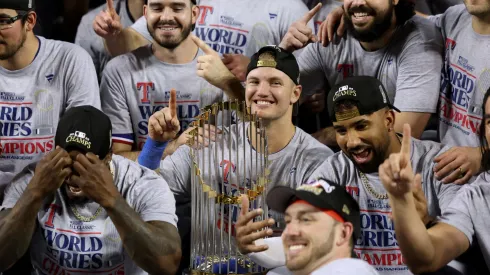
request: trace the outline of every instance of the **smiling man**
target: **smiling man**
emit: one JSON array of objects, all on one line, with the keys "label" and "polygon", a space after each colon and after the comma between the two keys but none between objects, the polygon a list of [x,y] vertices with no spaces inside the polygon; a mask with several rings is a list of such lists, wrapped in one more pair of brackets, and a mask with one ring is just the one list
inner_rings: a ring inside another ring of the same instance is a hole
[{"label": "smiling man", "polygon": [[360,274],[373,275],[378,274],[373,267],[361,260],[351,258],[351,253],[354,241],[360,233],[360,215],[358,203],[339,185],[329,184],[320,178],[318,181],[298,187],[296,190],[285,186],[276,186],[267,194],[267,204],[274,210],[285,215],[286,227],[282,235],[283,246],[285,251],[286,265],[294,275],[310,274],[314,275],[327,274]]},{"label": "smiling man", "polygon": [[[143,11],[148,22],[147,27],[153,38],[153,43],[111,60],[104,71],[101,86],[101,95],[102,109],[110,118],[113,124],[114,153],[136,160],[148,134],[148,120],[152,114],[168,105],[170,98],[170,91],[175,89],[178,106],[178,114],[182,130],[186,130],[189,124],[199,113],[200,108],[225,99],[223,92],[210,84],[196,74],[197,60],[204,54],[191,38],[190,34],[197,19],[199,9],[195,4],[195,0],[149,0]],[[177,146],[168,146],[166,152],[170,153],[169,149]]]},{"label": "smiling man", "polygon": [[[312,175],[312,180],[323,178],[332,183],[344,186],[359,204],[361,215],[361,232],[354,244],[357,256],[374,266],[380,274],[411,274],[405,265],[394,232],[393,222],[389,217],[391,210],[388,200],[388,196],[381,183],[377,173],[379,165],[393,153],[400,152],[402,135],[394,131],[396,108],[390,103],[385,89],[379,80],[366,76],[350,77],[341,82],[330,91],[327,101],[328,111],[336,132],[336,139],[342,151],[328,158]],[[414,195],[418,201],[427,203],[426,209],[421,208],[420,214],[426,225],[430,223],[430,217],[438,216],[449,204],[460,186],[452,184],[444,184],[436,180],[433,170],[434,165],[433,158],[450,148],[431,141],[421,141],[413,138],[409,141],[412,148],[411,162],[415,170],[422,174],[423,180],[422,190],[415,190]],[[246,246],[254,243],[254,238],[249,235],[244,235],[238,240],[242,252],[251,252]],[[241,225],[246,228],[254,228],[256,223],[244,221]],[[259,253],[250,258],[262,257]]]},{"label": "smiling man", "polygon": [[[363,75],[377,77],[386,88],[388,98],[401,112],[396,114],[397,119],[394,128],[401,133],[403,123],[410,123],[415,138],[420,137],[430,117],[431,113],[435,113],[438,101],[438,93],[440,86],[440,73],[442,66],[443,41],[440,33],[434,25],[419,17],[414,15],[414,5],[412,0],[343,0],[344,17],[348,31],[344,38],[324,46],[320,43],[310,43],[318,40],[312,29],[304,23],[315,16],[318,10],[314,9],[292,25],[280,44],[282,48],[292,51],[305,48],[298,59],[302,76],[302,83],[306,92],[314,92],[314,88],[319,86],[327,87],[326,91],[347,77]],[[336,144],[333,127],[327,127],[315,136],[322,142],[329,145]],[[305,93],[302,97],[307,97],[311,94]]]}]

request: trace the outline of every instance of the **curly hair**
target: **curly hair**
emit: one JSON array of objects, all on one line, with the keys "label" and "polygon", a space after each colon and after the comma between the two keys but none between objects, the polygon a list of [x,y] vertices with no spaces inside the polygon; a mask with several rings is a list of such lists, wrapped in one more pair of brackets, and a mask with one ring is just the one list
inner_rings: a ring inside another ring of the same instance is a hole
[{"label": "curly hair", "polygon": [[401,25],[405,24],[406,21],[412,18],[415,14],[415,1],[411,0],[399,0],[398,4],[396,5],[394,9],[396,18],[396,23],[397,25]]}]

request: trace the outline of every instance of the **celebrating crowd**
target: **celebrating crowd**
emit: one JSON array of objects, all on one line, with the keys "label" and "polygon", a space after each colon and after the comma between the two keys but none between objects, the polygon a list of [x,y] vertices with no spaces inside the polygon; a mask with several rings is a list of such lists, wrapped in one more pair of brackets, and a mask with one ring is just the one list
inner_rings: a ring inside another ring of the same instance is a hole
[{"label": "celebrating crowd", "polygon": [[[190,243],[191,228],[215,232],[209,226],[193,221],[195,150],[203,151],[210,168],[197,174],[227,184],[230,194],[238,194],[240,199],[214,214],[226,219],[234,251],[269,274],[490,274],[490,151],[490,0],[109,0],[81,16],[73,43],[40,35],[39,24],[51,24],[38,18],[41,0],[0,0],[0,244],[0,274],[228,274],[230,267],[212,266],[212,272],[191,269],[196,264],[195,249]],[[267,175],[263,210],[241,186],[264,181],[256,172],[260,155],[267,155]],[[211,124],[194,123],[205,107],[230,102],[244,102],[242,108],[223,110]],[[89,0],[71,1],[79,5],[88,7]],[[250,159],[237,157],[241,151],[250,153]],[[224,244],[218,242],[205,245],[222,249]],[[258,135],[265,137],[267,146],[262,146]],[[248,273],[238,268],[231,273]],[[230,146],[219,146],[225,139]]]}]

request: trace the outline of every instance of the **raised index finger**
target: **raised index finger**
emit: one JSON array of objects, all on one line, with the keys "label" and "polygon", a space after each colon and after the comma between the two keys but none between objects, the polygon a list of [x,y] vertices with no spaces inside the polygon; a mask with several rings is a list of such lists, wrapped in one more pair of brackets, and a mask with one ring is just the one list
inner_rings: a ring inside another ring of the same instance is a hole
[{"label": "raised index finger", "polygon": [[213,55],[218,56],[220,55],[216,52],[208,45],[194,34],[190,34],[191,38],[194,42],[204,53],[208,55]]},{"label": "raised index finger", "polygon": [[170,107],[171,117],[174,118],[175,118],[177,113],[177,108],[176,95],[176,91],[175,89],[171,89],[170,94],[169,109]]},{"label": "raised index finger", "polygon": [[108,0],[106,1],[107,7],[107,8],[110,14],[112,15],[116,12],[115,11],[113,0]]},{"label": "raised index finger", "polygon": [[410,142],[411,138],[411,128],[409,124],[405,123],[404,125],[403,132],[403,137],[401,147],[401,151],[400,151],[402,154],[403,155],[410,157],[411,146]]},{"label": "raised index finger", "polygon": [[322,3],[318,3],[317,5],[302,17],[300,21],[305,24],[307,24],[320,10],[322,6]]}]

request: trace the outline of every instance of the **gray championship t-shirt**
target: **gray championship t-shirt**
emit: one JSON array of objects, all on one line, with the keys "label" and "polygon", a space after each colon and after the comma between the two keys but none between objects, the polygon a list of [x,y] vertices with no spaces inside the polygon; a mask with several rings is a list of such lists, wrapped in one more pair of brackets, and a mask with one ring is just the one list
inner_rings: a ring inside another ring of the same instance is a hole
[{"label": "gray championship t-shirt", "polygon": [[458,193],[447,209],[446,207],[438,221],[448,224],[456,228],[466,235],[469,241],[470,245],[477,241],[487,266],[490,270],[490,221],[488,218],[490,215],[490,187],[489,183],[490,179],[490,174],[487,172],[481,174],[472,184],[465,185]]},{"label": "gray championship t-shirt", "polygon": [[196,71],[197,57],[204,54],[200,49],[192,62],[184,64],[171,64],[163,62],[156,58],[152,52],[150,45],[139,48],[132,52],[115,58],[109,62],[104,72],[101,84],[101,94],[102,108],[112,121],[113,141],[133,145],[134,150],[141,150],[146,140],[148,133],[148,120],[153,113],[167,107],[169,102],[171,89],[175,89],[177,93],[177,102],[178,108],[177,113],[180,123],[181,129],[185,130],[194,117],[198,115],[201,108],[214,103],[224,101],[226,98],[223,92],[197,75]]},{"label": "gray championship t-shirt", "polygon": [[[338,152],[323,163],[313,175],[312,180],[321,177],[328,181],[345,186],[347,190],[359,203],[361,214],[361,236],[357,239],[354,250],[359,258],[374,266],[380,274],[411,274],[404,262],[399,246],[396,240],[394,224],[388,215],[392,213],[388,199],[377,199],[373,193],[383,196],[386,192],[379,178],[378,173],[366,174],[361,174],[352,161],[342,152]],[[431,141],[422,141],[411,138],[411,160],[414,171],[422,175],[422,187],[427,200],[428,214],[433,217],[440,215],[447,207],[461,186],[452,184],[444,184],[436,180],[433,171],[434,163],[433,158],[450,148]],[[367,188],[375,191],[371,193]]]},{"label": "gray championship t-shirt", "polygon": [[[249,123],[240,123],[223,129],[223,134],[219,136],[217,142],[211,143],[209,147],[195,154],[196,161],[201,170],[201,176],[203,180],[219,193],[223,193],[232,196],[237,196],[244,191],[244,187],[249,189],[258,184],[259,178],[262,174],[259,168],[264,163],[261,159],[261,155],[251,148],[245,133],[249,128]],[[287,146],[278,152],[268,156],[270,174],[268,178],[267,190],[277,185],[285,185],[294,188],[304,183],[325,159],[333,154],[331,150],[297,127],[296,132]],[[189,203],[191,199],[192,188],[191,183],[193,161],[190,155],[191,148],[185,145],[178,148],[172,155],[165,158],[160,164],[160,173],[169,183],[171,189],[174,193],[177,203]],[[228,231],[228,225],[231,219],[233,233],[234,235],[234,225],[238,217],[240,209],[239,205],[227,205],[221,210],[217,210],[218,217],[223,216],[224,230]],[[219,233],[220,223],[220,218],[217,225],[210,224],[208,230]],[[255,201],[256,207],[265,205],[261,196]],[[278,234],[283,226],[279,223],[274,228]],[[278,217],[270,212],[271,217]],[[218,242],[213,245],[219,247]]]},{"label": "gray championship t-shirt", "polygon": [[[85,49],[91,55],[99,80],[101,79],[103,70],[107,63],[112,58],[104,46],[104,39],[98,36],[93,29],[93,21],[100,12],[106,9],[106,3],[92,10],[83,16],[80,22],[75,39],[75,43]],[[131,26],[134,22],[134,20],[131,16],[128,9],[128,1],[124,0],[114,0],[114,7],[117,13],[120,17],[123,28]]]},{"label": "gray championship t-shirt", "polygon": [[386,88],[390,101],[403,112],[414,112],[435,113],[438,101],[438,92],[440,88],[440,70],[442,66],[442,58],[443,46],[440,32],[434,24],[421,17],[415,16],[398,29],[387,46],[376,51],[369,52],[364,50],[359,42],[348,31],[338,43],[329,43],[326,48],[319,43],[309,44],[300,55],[298,59],[301,73],[301,83],[305,92],[303,96],[313,93],[319,87],[331,87],[347,77],[367,75],[378,78]]},{"label": "gray championship t-shirt", "polygon": [[[148,274],[136,265],[124,250],[123,243],[117,230],[106,211],[94,202],[83,205],[76,205],[71,203],[59,189],[54,200],[45,200],[37,216],[37,226],[31,241],[30,248],[31,261],[33,266],[32,275],[47,274],[71,274],[76,275],[89,274],[100,274],[104,275],[123,274],[139,275]],[[114,183],[125,200],[144,221],[162,221],[176,226],[177,220],[175,213],[175,199],[164,179],[154,172],[120,156],[113,155],[114,173]],[[27,186],[33,175],[31,169],[27,174],[15,180],[7,189],[5,199],[0,210],[13,208]],[[74,214],[74,208],[81,216],[90,217],[97,215],[92,222],[81,222]]]},{"label": "gray championship t-shirt", "polygon": [[[251,56],[261,48],[267,45],[278,45],[286,34],[291,24],[308,12],[306,5],[299,0],[202,0],[199,1],[200,13],[197,20],[195,29],[193,33],[205,42],[217,52],[221,54],[242,54],[246,56]],[[146,18],[142,17],[131,27],[151,42],[152,38],[148,31]],[[309,26],[313,27],[313,22],[311,21]]]},{"label": "gray championship t-shirt", "polygon": [[0,66],[0,114],[1,136],[0,170],[5,173],[0,179],[0,202],[3,195],[3,190],[15,174],[19,172],[30,163],[34,163],[41,159],[45,154],[54,149],[54,138],[59,118],[68,109],[75,106],[88,105],[100,108],[99,88],[97,78],[92,61],[87,53],[81,47],[68,43],[39,37],[40,46],[37,55],[31,64],[21,70],[9,71]]},{"label": "gray championship t-shirt", "polygon": [[484,113],[482,106],[484,94],[490,87],[490,58],[484,58],[490,56],[490,35],[480,35],[473,30],[471,16],[467,11],[465,5],[459,5],[450,8],[442,15],[430,17],[440,29],[445,40],[445,54],[440,95],[439,114],[440,119],[439,126],[439,134],[441,142],[453,146],[472,146],[476,147],[480,146],[479,136],[481,120]]}]

